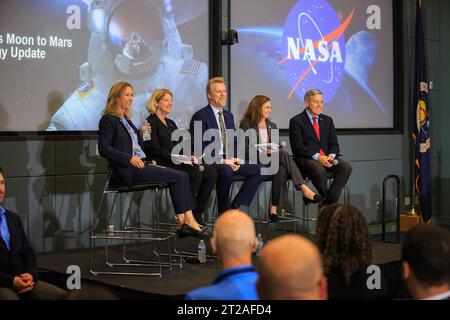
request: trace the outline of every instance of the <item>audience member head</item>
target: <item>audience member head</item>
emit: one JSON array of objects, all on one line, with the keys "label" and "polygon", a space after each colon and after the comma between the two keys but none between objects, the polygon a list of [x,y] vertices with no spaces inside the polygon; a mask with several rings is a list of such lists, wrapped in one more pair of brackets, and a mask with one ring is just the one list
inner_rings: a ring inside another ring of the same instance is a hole
[{"label": "audience member head", "polygon": [[306,93],[304,97],[304,101],[305,105],[310,112],[314,115],[317,116],[321,114],[323,110],[323,94],[320,90],[316,89],[311,89],[306,92]]},{"label": "audience member head", "polygon": [[312,242],[307,239],[297,235],[285,235],[274,239],[264,247],[258,262],[258,268],[259,278],[257,284],[258,293],[261,299],[266,300],[327,300],[327,280],[323,273],[321,257],[317,248]]},{"label": "audience member head", "polygon": [[324,259],[324,269],[326,274],[330,273],[334,268],[340,271],[348,284],[353,273],[362,267],[370,265],[372,258],[372,245],[369,235],[367,222],[360,211],[351,205],[336,204],[327,205],[319,211],[316,230],[317,243]]},{"label": "audience member head", "polygon": [[[132,89],[132,85],[130,83],[121,81],[123,82],[118,82],[112,85],[107,98],[107,103],[102,113],[103,114],[107,114],[119,116],[119,111],[117,107],[118,102],[123,96],[128,87]],[[130,107],[125,113],[125,117],[128,119],[132,119],[132,110]]]},{"label": "audience member head", "polygon": [[171,112],[172,105],[173,93],[169,90],[165,88],[161,88],[159,89],[155,89],[152,94],[147,104],[147,110],[152,113],[156,113],[157,110],[159,106],[163,107],[167,104],[163,103],[167,100],[170,101],[170,112],[166,112],[169,110],[164,110],[164,113],[168,113],[167,114]]},{"label": "audience member head", "polygon": [[252,125],[258,125],[262,119],[268,119],[272,110],[271,101],[269,97],[261,95],[256,95],[258,96],[253,97],[248,106],[244,115],[243,120],[247,121]]},{"label": "audience member head", "polygon": [[220,215],[216,223],[211,239],[211,244],[213,252],[218,255],[218,256],[221,261],[223,269],[227,269],[244,265],[251,264],[251,256],[256,247],[256,235],[253,220],[244,212],[237,210],[229,210]]},{"label": "audience member head", "polygon": [[227,92],[224,78],[222,77],[214,77],[209,80],[207,84],[206,91],[207,96],[208,100],[212,106],[219,108],[223,108],[226,104],[227,100]]},{"label": "audience member head", "polygon": [[5,192],[5,180],[3,171],[1,167],[0,168],[0,205],[3,204],[4,200]]},{"label": "audience member head", "polygon": [[403,277],[410,292],[414,299],[421,299],[431,297],[446,292],[450,290],[450,232],[440,227],[428,224],[423,224],[412,227],[406,234],[402,242],[402,252],[401,257],[403,268]]}]

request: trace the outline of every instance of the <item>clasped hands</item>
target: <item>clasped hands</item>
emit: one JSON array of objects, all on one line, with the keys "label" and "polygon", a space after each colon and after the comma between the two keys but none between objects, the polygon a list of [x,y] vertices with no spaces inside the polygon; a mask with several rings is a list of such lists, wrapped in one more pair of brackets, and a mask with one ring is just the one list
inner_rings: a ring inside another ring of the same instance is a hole
[{"label": "clasped hands", "polygon": [[142,159],[136,156],[134,156],[129,160],[130,164],[137,168],[142,169],[146,166],[145,165],[144,161],[142,161]]},{"label": "clasped hands", "polygon": [[23,274],[14,277],[13,282],[13,288],[20,294],[22,294],[33,290],[34,288],[35,282],[33,281],[33,277],[31,274],[27,273],[23,273]]},{"label": "clasped hands", "polygon": [[231,158],[229,159],[223,159],[222,164],[224,164],[230,166],[235,173],[240,167],[240,161],[242,161],[238,158]]},{"label": "clasped hands", "polygon": [[333,162],[334,158],[330,155],[319,155],[318,159],[316,160],[319,161],[324,167],[331,168],[333,166]]}]

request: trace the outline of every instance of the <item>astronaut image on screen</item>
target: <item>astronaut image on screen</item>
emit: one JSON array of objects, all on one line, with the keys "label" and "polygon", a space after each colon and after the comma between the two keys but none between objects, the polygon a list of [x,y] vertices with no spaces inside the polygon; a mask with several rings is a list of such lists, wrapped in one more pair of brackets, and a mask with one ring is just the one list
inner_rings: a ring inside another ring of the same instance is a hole
[{"label": "astronaut image on screen", "polygon": [[[146,102],[155,88],[166,87],[174,93],[174,109],[172,117],[180,127],[186,127],[194,110],[207,104],[205,89],[208,78],[208,68],[206,64],[194,59],[192,45],[183,44],[175,20],[175,6],[184,2],[174,0],[110,0],[100,1],[84,0],[88,5],[88,16],[90,37],[86,62],[80,66],[80,77],[81,83],[75,91],[54,114],[47,131],[94,131],[98,130],[98,124],[111,85],[118,81],[126,81],[131,83],[134,89],[133,120],[138,127],[142,125],[144,111],[147,115]],[[196,0],[185,1],[192,4],[195,10]]]}]

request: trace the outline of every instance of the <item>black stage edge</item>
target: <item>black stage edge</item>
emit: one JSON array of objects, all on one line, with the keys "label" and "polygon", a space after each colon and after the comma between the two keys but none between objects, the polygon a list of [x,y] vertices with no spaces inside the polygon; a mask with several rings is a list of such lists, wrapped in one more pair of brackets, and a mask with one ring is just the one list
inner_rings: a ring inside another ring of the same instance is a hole
[{"label": "black stage edge", "polygon": [[[208,257],[207,262],[203,264],[198,263],[196,259],[184,259],[182,267],[174,265],[171,270],[163,268],[163,277],[155,276],[93,275],[89,272],[89,262],[90,250],[87,248],[48,254],[41,254],[37,256],[41,279],[42,279],[66,289],[66,279],[71,275],[66,273],[68,266],[75,265],[80,267],[82,281],[80,290],[74,290],[75,294],[73,298],[87,299],[91,300],[100,299],[155,299],[160,300],[183,299],[185,294],[193,289],[211,284],[220,269],[218,261],[213,257]],[[384,243],[377,241],[373,241],[374,260],[373,264],[379,265],[388,285],[387,299],[396,299],[405,297],[400,265],[400,245],[395,243]],[[140,245],[129,246],[130,257],[137,259],[152,257],[153,243],[145,243]],[[108,271],[112,269],[104,265],[104,248],[97,248],[94,265],[98,268]],[[196,252],[198,240],[194,238],[187,238],[179,242],[183,250]],[[158,268],[152,267],[127,267],[120,270],[121,271],[155,272]],[[121,257],[122,245],[112,247],[111,251],[114,257]],[[179,257],[175,256],[173,260],[175,263],[179,262]]]}]

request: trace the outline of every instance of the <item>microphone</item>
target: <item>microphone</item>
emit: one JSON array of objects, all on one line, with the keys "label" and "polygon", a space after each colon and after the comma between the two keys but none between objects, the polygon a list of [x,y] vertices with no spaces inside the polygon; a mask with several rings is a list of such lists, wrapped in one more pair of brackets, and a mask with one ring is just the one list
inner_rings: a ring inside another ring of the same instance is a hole
[{"label": "microphone", "polygon": [[167,167],[162,166],[157,164],[158,163],[154,160],[151,160],[149,164],[149,165],[157,167],[166,169]]}]

